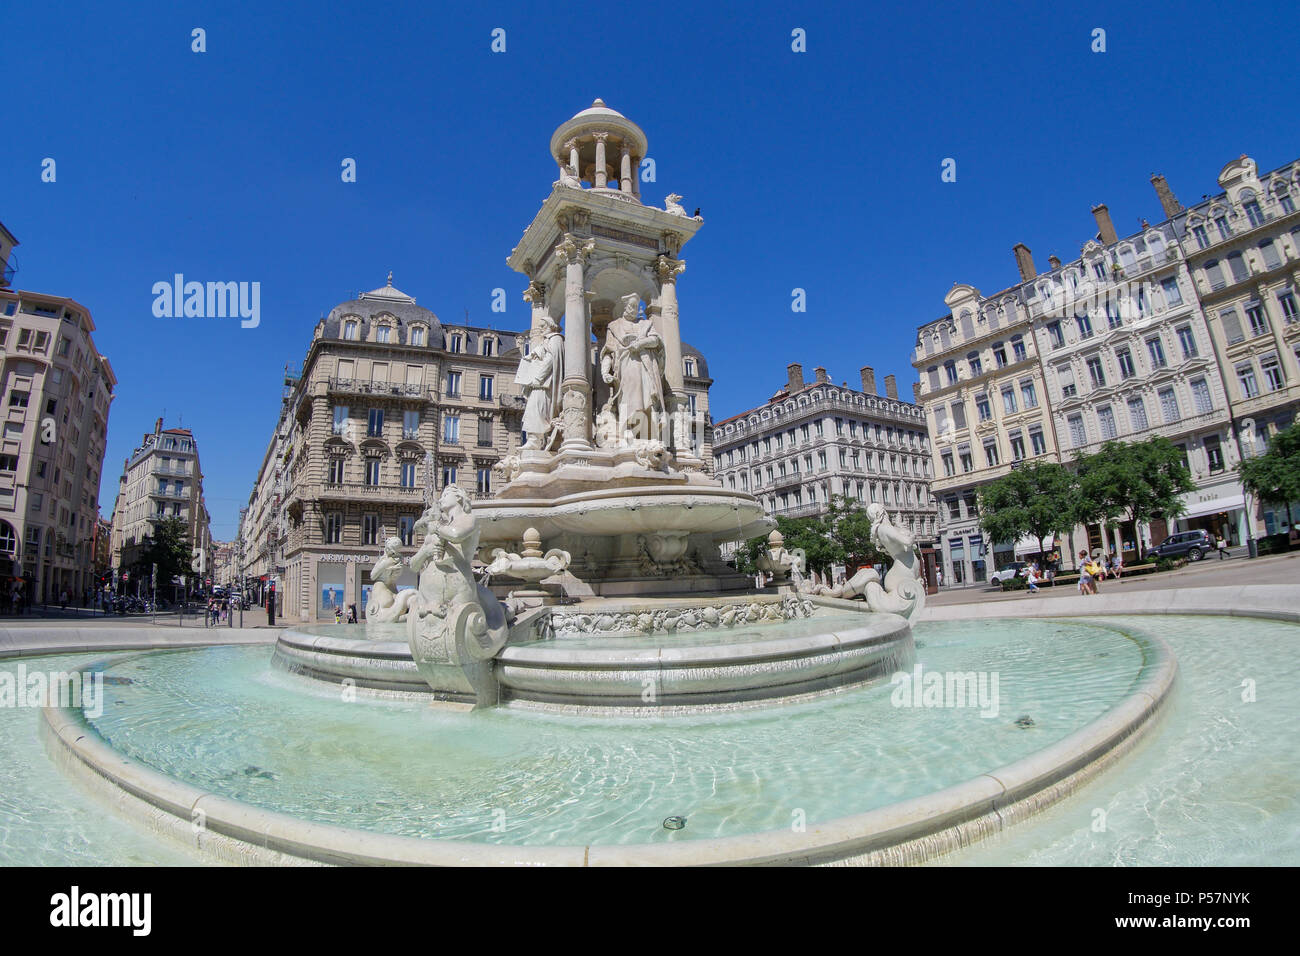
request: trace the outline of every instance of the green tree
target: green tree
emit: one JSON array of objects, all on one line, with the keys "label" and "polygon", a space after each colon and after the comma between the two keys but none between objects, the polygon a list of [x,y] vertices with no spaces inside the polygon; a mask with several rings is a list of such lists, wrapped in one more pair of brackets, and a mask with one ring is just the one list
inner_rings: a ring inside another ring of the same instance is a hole
[{"label": "green tree", "polygon": [[158,583],[170,585],[173,576],[191,573],[191,551],[188,524],[178,517],[168,517],[158,522],[137,566],[137,574],[144,578],[133,576],[136,580],[145,579],[150,574],[152,565],[156,563],[158,567]]},{"label": "green tree", "polygon": [[1272,437],[1266,454],[1241,461],[1236,467],[1246,488],[1264,502],[1284,506],[1300,501],[1300,421]]},{"label": "green tree", "polygon": [[1056,463],[1036,462],[1013,470],[1006,475],[985,485],[979,493],[980,526],[994,542],[1015,542],[1028,535],[1038,541],[1040,562],[1046,560],[1044,540],[1054,535],[1059,539],[1071,530],[1075,521],[1077,489],[1075,479],[1068,469]]},{"label": "green tree", "polygon": [[[1182,452],[1166,438],[1157,436],[1143,442],[1127,443],[1109,440],[1096,454],[1077,457],[1075,463],[1079,490],[1076,516],[1081,523],[1101,522],[1107,528],[1122,520],[1148,523],[1157,518],[1175,518],[1186,510],[1181,496],[1196,489]],[[1144,555],[1138,540],[1139,558]]]},{"label": "green tree", "polygon": [[859,566],[888,561],[888,556],[881,553],[872,543],[871,532],[871,521],[862,505],[841,495],[834,495],[831,499],[825,521],[832,540],[838,543],[843,550],[845,563]]}]

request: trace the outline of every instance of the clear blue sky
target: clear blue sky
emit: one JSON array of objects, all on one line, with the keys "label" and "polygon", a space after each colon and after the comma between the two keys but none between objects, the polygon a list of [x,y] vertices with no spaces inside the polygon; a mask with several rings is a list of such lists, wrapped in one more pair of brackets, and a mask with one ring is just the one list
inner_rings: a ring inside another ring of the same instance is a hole
[{"label": "clear blue sky", "polygon": [[[891,11],[792,3],[562,5],[389,3],[291,4],[6,4],[0,218],[19,238],[17,287],[70,296],[89,307],[120,380],[112,410],[100,507],[110,514],[121,462],[159,414],[193,429],[199,441],[215,537],[230,538],[254,480],[278,409],[283,365],[300,363],[320,314],[395,271],[395,284],[448,321],[525,327],[524,281],[504,261],[556,178],[547,143],[554,128],[599,96],[645,129],[659,176],[642,188],[648,203],[677,191],[707,222],[683,253],[689,267],[679,284],[683,337],[705,353],[715,380],[711,401],[718,419],[763,401],[784,381],[786,362],[826,366],[834,380],[856,383],[860,365],[895,374],[908,397],[915,327],[944,314],[943,295],[959,280],[991,293],[1016,280],[1011,245],[1026,241],[1042,269],[1050,252],[1069,260],[1096,230],[1088,208],[1106,201],[1121,235],[1161,216],[1148,176],[1161,171],[1184,202],[1217,190],[1217,170],[1244,151],[1268,170],[1300,155],[1295,114],[1296,5],[1190,3],[891,6]],[[151,285],[178,272],[197,280],[261,282],[262,327],[244,331],[234,319],[155,319]],[[357,159],[358,183],[340,182],[342,158]],[[492,289],[508,290],[509,312],[491,313]],[[793,288],[807,290],[807,314],[790,312]],[[957,183],[940,182],[943,158],[957,159]],[[207,53],[191,53],[192,28],[206,29]],[[43,158],[57,160],[57,183],[40,182]],[[1107,53],[1090,51],[1093,28],[1106,29]],[[495,27],[506,29],[506,53],[489,50]],[[807,53],[791,52],[793,29],[806,30]]]}]

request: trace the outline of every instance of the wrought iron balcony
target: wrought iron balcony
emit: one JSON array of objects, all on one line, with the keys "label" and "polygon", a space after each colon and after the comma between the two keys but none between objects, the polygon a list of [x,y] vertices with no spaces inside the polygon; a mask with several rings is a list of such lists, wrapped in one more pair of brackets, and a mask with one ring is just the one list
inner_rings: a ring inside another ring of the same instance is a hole
[{"label": "wrought iron balcony", "polygon": [[328,381],[329,391],[350,394],[419,399],[431,399],[436,397],[436,390],[421,385],[375,382],[356,379],[331,377]]}]

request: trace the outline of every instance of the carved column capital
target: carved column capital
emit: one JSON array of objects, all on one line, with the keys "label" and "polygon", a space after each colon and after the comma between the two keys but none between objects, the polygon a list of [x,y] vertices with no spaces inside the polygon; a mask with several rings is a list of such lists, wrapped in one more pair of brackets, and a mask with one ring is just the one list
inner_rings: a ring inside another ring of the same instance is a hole
[{"label": "carved column capital", "polygon": [[675,282],[676,277],[683,273],[686,267],[685,261],[661,255],[655,259],[655,268],[656,274],[662,283]]},{"label": "carved column capital", "polygon": [[545,284],[536,280],[532,280],[523,292],[523,299],[529,303],[540,304],[545,300],[546,288]]},{"label": "carved column capital", "polygon": [[582,264],[595,250],[595,243],[593,239],[581,239],[568,232],[555,248],[555,256],[563,265]]},{"label": "carved column capital", "polygon": [[570,152],[578,146],[578,139],[574,138],[563,143],[563,149]]},{"label": "carved column capital", "polygon": [[592,134],[594,140],[599,143],[604,143],[608,140],[609,132],[596,132]]}]

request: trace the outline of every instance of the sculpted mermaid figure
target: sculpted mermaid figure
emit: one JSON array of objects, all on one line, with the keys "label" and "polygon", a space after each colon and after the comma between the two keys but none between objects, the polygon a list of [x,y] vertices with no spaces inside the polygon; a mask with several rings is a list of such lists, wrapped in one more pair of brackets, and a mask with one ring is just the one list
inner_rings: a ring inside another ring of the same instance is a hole
[{"label": "sculpted mermaid figure", "polygon": [[365,614],[368,621],[380,623],[404,621],[409,607],[417,592],[412,589],[397,591],[395,582],[405,568],[400,553],[401,541],[399,537],[391,537],[386,541],[384,552],[371,571],[372,586],[370,599],[365,608]]},{"label": "sculpted mermaid figure", "polygon": [[882,584],[875,568],[863,567],[843,585],[829,586],[811,586],[801,589],[808,593],[845,599],[861,597],[873,611],[894,613],[910,619],[916,616],[925,606],[925,594],[920,559],[911,533],[894,525],[883,505],[873,502],[867,506],[866,512],[871,522],[871,542],[876,549],[889,555],[893,560]]}]

